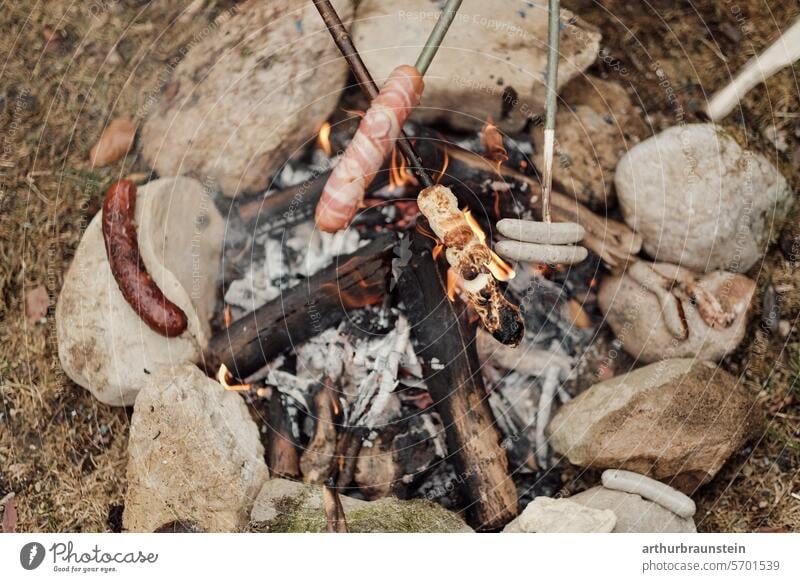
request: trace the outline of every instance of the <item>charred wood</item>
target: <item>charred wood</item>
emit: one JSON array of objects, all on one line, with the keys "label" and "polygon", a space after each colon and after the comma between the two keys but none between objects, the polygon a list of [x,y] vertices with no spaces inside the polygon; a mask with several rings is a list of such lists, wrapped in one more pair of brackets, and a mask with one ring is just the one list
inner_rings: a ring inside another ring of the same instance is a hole
[{"label": "charred wood", "polygon": [[243,379],[260,369],[275,357],[342,321],[349,309],[366,306],[381,300],[386,289],[390,272],[395,236],[389,232],[381,234],[370,243],[351,254],[339,257],[335,263],[286,291],[280,296],[234,322],[227,328],[213,335],[203,357],[203,364],[208,374],[214,374],[223,363],[236,379]]},{"label": "charred wood", "polygon": [[398,288],[411,324],[416,353],[420,360],[431,397],[444,425],[449,458],[456,468],[464,497],[469,500],[466,510],[467,519],[475,529],[488,530],[499,529],[517,514],[517,498],[515,486],[509,475],[506,453],[500,444],[501,436],[496,428],[480,373],[475,342],[476,325],[470,323],[468,309],[457,297],[453,303],[447,299],[444,267],[432,258],[434,240],[415,232],[412,239],[413,254],[399,279]]}]

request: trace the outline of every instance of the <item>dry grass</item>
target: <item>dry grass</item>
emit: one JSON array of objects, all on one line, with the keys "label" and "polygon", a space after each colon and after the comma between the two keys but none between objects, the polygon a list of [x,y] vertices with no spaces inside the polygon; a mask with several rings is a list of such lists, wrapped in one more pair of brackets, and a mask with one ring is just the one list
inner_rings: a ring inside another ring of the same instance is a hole
[{"label": "dry grass", "polygon": [[[109,118],[117,116],[141,117],[168,72],[170,60],[178,57],[223,6],[213,4],[189,22],[176,23],[182,1],[124,2],[99,0],[94,2],[5,3],[2,13],[2,52],[6,58],[1,70],[0,124],[4,129],[0,168],[0,296],[0,498],[12,490],[16,492],[21,531],[105,531],[116,518],[114,507],[123,501],[128,421],[125,410],[103,406],[66,378],[58,364],[52,309],[66,271],[85,226],[99,208],[103,188],[115,177],[144,167],[134,156],[102,171],[89,168],[88,151]],[[52,306],[45,323],[29,324],[24,315],[24,293],[42,284],[47,288]]]},{"label": "dry grass", "polygon": [[[0,71],[0,123],[4,129],[0,163],[0,412],[0,495],[15,491],[22,531],[104,531],[116,525],[123,494],[128,419],[125,410],[102,406],[66,378],[58,365],[51,309],[44,324],[29,325],[24,317],[25,290],[44,284],[54,302],[77,243],[91,216],[98,211],[103,187],[117,176],[146,169],[135,155],[110,168],[92,171],[87,162],[88,151],[108,118],[122,115],[140,119],[175,60],[231,1],[214,2],[188,22],[175,22],[184,3],[171,0],[148,2],[99,0],[92,2],[5,3],[1,16],[4,62]],[[596,68],[631,88],[657,129],[674,124],[678,114],[693,122],[706,93],[720,86],[728,74],[718,55],[724,55],[733,71],[791,21],[791,3],[736,2],[747,14],[748,31],[735,43],[738,24],[727,3],[704,2],[698,14],[690,3],[656,2],[656,12],[640,3],[604,2],[604,8],[585,0],[570,3],[578,13],[602,29],[609,56]],[[699,494],[699,526],[704,531],[749,531],[760,528],[800,529],[800,501],[790,495],[797,492],[800,463],[800,336],[794,331],[786,340],[768,336],[759,342],[757,320],[741,352],[724,364],[734,372],[742,372],[768,412],[768,428],[758,443],[733,458],[718,477]],[[798,156],[798,90],[793,70],[786,70],[746,98],[742,115],[735,116],[726,124],[754,146],[766,151],[765,128],[774,124],[788,142],[787,153],[771,154],[797,185],[797,172],[791,161]],[[783,317],[795,322],[800,308],[800,279],[775,251],[756,273],[764,290],[767,278],[787,282]],[[657,61],[669,79],[680,109],[669,100],[652,66]],[[614,61],[626,66],[625,76],[613,68]]]}]

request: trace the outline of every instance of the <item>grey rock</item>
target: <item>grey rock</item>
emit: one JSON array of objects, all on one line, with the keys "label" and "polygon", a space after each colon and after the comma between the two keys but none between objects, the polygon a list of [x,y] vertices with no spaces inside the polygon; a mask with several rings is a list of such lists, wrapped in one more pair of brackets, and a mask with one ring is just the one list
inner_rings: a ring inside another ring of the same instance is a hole
[{"label": "grey rock", "polygon": [[566,456],[571,463],[585,467],[626,469],[658,479],[687,494],[713,478],[731,454],[757,433],[762,422],[754,398],[735,378],[712,363],[688,359],[672,359],[655,363],[595,385],[564,405],[552,420],[548,428],[550,443],[556,451]]},{"label": "grey rock", "polygon": [[[305,0],[272,0],[268,2],[243,2],[221,16],[214,27],[189,50],[161,91],[141,131],[142,152],[146,161],[162,175],[185,174],[216,185],[228,196],[265,190],[275,171],[317,134],[320,126],[336,107],[347,76],[347,66],[327,32],[312,2]],[[334,4],[343,20],[349,24],[353,11],[351,0],[337,0]]]},{"label": "grey rock", "polygon": [[59,359],[66,374],[75,382],[88,390],[103,403],[118,406],[132,405],[140,388],[150,381],[150,374],[161,368],[198,360],[210,336],[209,322],[214,310],[224,230],[223,219],[200,183],[190,178],[161,178],[138,189],[135,217],[140,252],[148,271],[165,295],[187,314],[188,330],[176,338],[167,338],[150,329],[133,310],[123,297],[111,272],[105,251],[100,212],[94,217],[85,231],[64,281],[56,309],[56,324]]},{"label": "grey rock", "polygon": [[546,497],[536,497],[532,502],[528,504],[521,514],[504,528],[503,533],[609,533],[614,529],[616,522],[616,517],[613,511],[606,509],[595,509],[564,498],[554,499]]},{"label": "grey rock", "polygon": [[151,381],[138,395],[131,423],[128,450],[129,460],[127,472],[128,481],[123,522],[125,531],[151,532],[173,522],[189,524],[194,529],[207,532],[239,531],[246,526],[254,500],[269,477],[258,429],[240,395],[226,390],[218,383],[208,378],[195,365],[187,364],[153,374]]},{"label": "grey rock", "polygon": [[[473,532],[459,516],[429,501],[417,500],[402,500],[392,497],[369,502],[342,495],[341,500],[349,532],[354,533],[432,533]],[[251,515],[251,530],[276,533],[326,532],[326,524],[321,487],[296,482],[284,479],[273,479],[265,483],[254,504]]]},{"label": "grey rock", "polygon": [[655,503],[645,500],[639,495],[608,489],[604,487],[595,487],[586,491],[569,497],[570,501],[596,509],[605,509],[613,511],[617,518],[613,533],[696,533],[696,528],[693,518],[684,519]]},{"label": "grey rock", "polygon": [[678,276],[697,281],[698,285],[716,297],[725,311],[737,315],[729,327],[715,328],[705,323],[695,304],[684,295],[673,291],[682,308],[688,334],[685,339],[676,339],[671,332],[662,313],[662,307],[655,294],[643,287],[627,273],[603,278],[598,292],[598,304],[607,322],[619,340],[624,350],[641,362],[650,363],[669,358],[697,358],[703,360],[718,361],[738,347],[745,335],[753,296],[756,289],[756,283],[743,275],[718,271],[700,275],[673,265],[657,262],[652,267],[657,272],[671,278]]},{"label": "grey rock", "polygon": [[778,169],[762,155],[743,149],[734,139],[712,124],[690,124],[671,128],[637,145],[619,161],[615,175],[615,185],[621,209],[627,223],[642,235],[644,250],[655,259],[700,271],[726,270],[736,272],[745,272],[760,259],[790,208],[793,198],[789,185]]},{"label": "grey rock", "polygon": [[[454,127],[479,129],[489,116],[504,131],[520,131],[529,117],[543,112],[545,89],[547,22],[547,5],[492,0],[486,1],[466,0],[461,7],[425,77],[425,91],[414,117],[426,123],[441,117]],[[367,66],[380,84],[399,63],[414,63],[440,13],[442,4],[424,0],[365,0],[360,3],[352,35]],[[559,85],[563,85],[591,65],[599,51],[600,33],[567,11],[561,10],[562,27],[560,41]]]}]

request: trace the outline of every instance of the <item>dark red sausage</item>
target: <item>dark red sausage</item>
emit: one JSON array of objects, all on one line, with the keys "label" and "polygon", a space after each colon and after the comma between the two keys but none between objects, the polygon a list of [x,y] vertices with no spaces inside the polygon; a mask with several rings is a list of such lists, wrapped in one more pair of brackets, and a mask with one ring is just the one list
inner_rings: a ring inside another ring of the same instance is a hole
[{"label": "dark red sausage", "polygon": [[181,309],[166,298],[147,271],[139,251],[136,229],[134,222],[136,194],[136,186],[130,180],[121,180],[111,185],[105,195],[102,218],[102,228],[107,255],[112,273],[124,298],[144,322],[155,331],[167,337],[179,336],[187,327],[187,317]]}]

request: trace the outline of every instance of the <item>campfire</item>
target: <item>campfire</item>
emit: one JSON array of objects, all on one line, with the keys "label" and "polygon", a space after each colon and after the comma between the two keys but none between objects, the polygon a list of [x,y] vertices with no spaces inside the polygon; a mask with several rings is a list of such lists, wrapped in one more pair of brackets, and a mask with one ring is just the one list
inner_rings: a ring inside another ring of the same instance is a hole
[{"label": "campfire", "polygon": [[[492,251],[488,267],[510,303],[523,308],[526,335],[516,349],[504,346],[479,325],[480,318],[466,295],[464,278],[445,260],[445,246],[421,220],[414,196],[416,181],[396,148],[370,186],[366,205],[348,230],[333,234],[316,231],[311,218],[329,167],[335,164],[331,144],[348,142],[348,123],[324,124],[315,145],[303,159],[288,164],[280,174],[300,183],[287,184],[280,179],[266,196],[239,205],[239,231],[228,236],[229,241],[252,240],[248,253],[234,244],[226,248],[226,272],[237,274],[224,282],[224,308],[233,321],[214,332],[204,356],[205,367],[229,390],[246,391],[251,406],[260,414],[271,472],[312,483],[332,482],[348,494],[372,500],[389,494],[432,499],[450,508],[468,509],[472,522],[493,530],[509,520],[517,511],[517,485],[530,496],[552,487],[553,475],[541,480],[552,464],[543,429],[554,399],[569,399],[561,387],[590,341],[594,326],[575,327],[568,305],[589,292],[600,262],[594,259],[578,267],[521,264],[515,267]],[[436,128],[413,126],[416,148],[437,163],[436,182],[451,188],[458,198],[459,211],[480,243],[490,243],[499,218],[533,219],[536,215],[536,179],[526,146],[508,138],[485,150],[485,136],[493,127],[488,122],[484,131],[457,139]]]},{"label": "campfire", "polygon": [[[203,158],[206,181],[185,178],[117,181],[107,191],[103,210],[88,228],[72,269],[90,276],[94,296],[87,299],[73,273],[62,294],[57,313],[60,357],[67,373],[109,405],[134,405],[126,523],[133,529],[187,527],[165,521],[175,502],[171,497],[149,514],[150,484],[174,478],[159,455],[195,466],[204,448],[215,451],[229,504],[219,511],[205,507],[189,515],[208,530],[239,527],[271,512],[254,509],[254,500],[271,475],[277,489],[301,483],[316,487],[329,531],[347,531],[348,504],[391,498],[425,500],[459,513],[470,527],[483,531],[535,527],[515,519],[530,500],[560,494],[565,458],[582,467],[638,471],[638,477],[616,472],[602,482],[666,499],[675,520],[691,518],[695,507],[685,495],[649,478],[670,479],[686,494],[708,481],[751,431],[749,399],[696,395],[706,407],[730,412],[722,446],[714,442],[661,462],[661,442],[651,443],[637,431],[658,424],[648,413],[680,420],[673,432],[698,430],[679,442],[700,442],[711,432],[684,418],[695,410],[665,413],[663,408],[693,398],[680,390],[694,379],[707,380],[715,364],[741,342],[755,284],[737,271],[692,272],[658,255],[663,217],[633,215],[641,210],[619,182],[620,209],[609,211],[608,192],[573,188],[553,167],[569,168],[569,156],[554,139],[557,52],[551,43],[548,53],[543,115],[526,114],[512,132],[503,130],[526,106],[509,84],[482,114],[464,122],[442,106],[452,102],[453,80],[442,99],[439,77],[425,75],[455,14],[442,13],[414,65],[396,63],[378,87],[332,4],[318,0],[314,22],[340,52],[356,82],[322,116],[310,114],[294,128],[307,136],[300,146],[287,134],[282,165],[241,180],[218,180]],[[161,432],[173,413],[189,426],[196,450]],[[440,100],[439,118],[419,104],[428,82]],[[587,35],[566,45],[580,56],[596,37]],[[612,377],[637,361],[651,365],[629,373],[631,383]],[[675,393],[639,407],[639,399],[653,398],[655,384]],[[597,531],[614,529],[616,517],[603,513]],[[558,44],[557,6],[549,28]],[[693,523],[667,521],[673,529],[693,529]],[[622,160],[618,177],[649,164],[632,168]],[[163,98],[169,103],[181,89],[178,82]],[[274,162],[254,153],[259,165]]]}]

